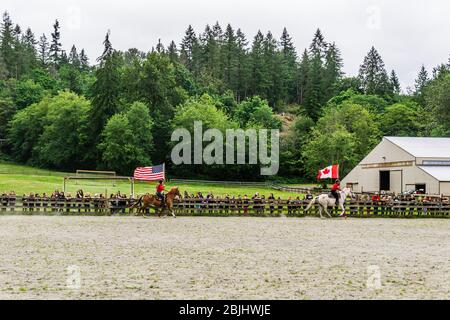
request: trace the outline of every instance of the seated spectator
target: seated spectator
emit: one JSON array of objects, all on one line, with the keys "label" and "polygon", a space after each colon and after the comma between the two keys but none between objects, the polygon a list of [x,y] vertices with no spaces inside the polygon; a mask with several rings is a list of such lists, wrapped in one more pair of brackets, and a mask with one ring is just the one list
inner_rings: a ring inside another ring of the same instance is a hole
[{"label": "seated spectator", "polygon": [[6,211],[7,207],[8,207],[9,197],[7,193],[5,192],[1,194],[0,200],[1,202],[0,201],[1,207],[1,211]]},{"label": "seated spectator", "polygon": [[380,201],[380,197],[378,193],[375,193],[372,197],[372,201],[375,202],[376,202]]},{"label": "seated spectator", "polygon": [[283,205],[281,197],[279,197],[277,198],[278,210],[278,214],[281,214],[283,209]]},{"label": "seated spectator", "polygon": [[242,201],[243,205],[243,210],[244,212],[242,213],[247,214],[248,214],[248,206],[249,200],[247,195],[245,194],[243,197]]},{"label": "seated spectator", "polygon": [[267,201],[269,204],[269,208],[270,214],[273,214],[274,210],[274,206],[275,198],[273,194],[274,193],[270,193],[269,198],[268,196]]}]

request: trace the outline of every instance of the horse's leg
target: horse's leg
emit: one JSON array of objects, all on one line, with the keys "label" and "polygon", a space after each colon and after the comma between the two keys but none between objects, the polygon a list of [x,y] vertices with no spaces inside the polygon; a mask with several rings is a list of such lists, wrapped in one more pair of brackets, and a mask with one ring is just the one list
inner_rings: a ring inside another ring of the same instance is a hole
[{"label": "horse's leg", "polygon": [[141,207],[140,208],[139,206],[134,208],[136,209],[135,216],[139,216],[141,212]]},{"label": "horse's leg", "polygon": [[144,218],[147,218],[146,214],[145,216],[147,210],[147,206],[143,205],[142,210],[142,214]]},{"label": "horse's leg", "polygon": [[319,205],[319,214],[321,219],[323,219],[322,212],[324,207],[320,204]]},{"label": "horse's leg", "polygon": [[341,217],[345,217],[345,208],[343,203],[341,203],[340,206],[342,211],[340,215]]},{"label": "horse's leg", "polygon": [[325,212],[328,216],[329,218],[333,218],[332,217],[328,211],[327,208],[327,206],[324,207]]},{"label": "horse's leg", "polygon": [[170,213],[171,213],[174,218],[176,218],[176,216],[174,212],[173,207],[171,204],[168,204],[168,209]]}]

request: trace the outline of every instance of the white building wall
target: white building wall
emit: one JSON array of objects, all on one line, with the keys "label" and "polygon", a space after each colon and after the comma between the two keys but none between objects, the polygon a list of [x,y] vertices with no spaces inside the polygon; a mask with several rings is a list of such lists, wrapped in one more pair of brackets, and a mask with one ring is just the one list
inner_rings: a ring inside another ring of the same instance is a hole
[{"label": "white building wall", "polygon": [[380,192],[379,181],[380,171],[391,171],[390,180],[390,185],[391,189],[390,192],[400,193],[414,188],[416,184],[425,184],[427,193],[432,194],[439,194],[439,181],[432,177],[416,166],[406,167],[373,168],[364,169],[360,166],[358,166],[342,180],[342,185],[352,184],[354,192]]},{"label": "white building wall", "polygon": [[[351,184],[354,191],[359,192],[379,192],[379,179],[380,171],[391,171],[390,178],[390,182],[391,192],[399,193],[415,187],[416,184],[425,184],[427,193],[432,194],[439,194],[440,187],[447,191],[450,186],[446,184],[440,184],[438,180],[428,174],[416,166],[416,159],[410,154],[388,140],[384,139],[342,180],[342,185],[345,186]],[[408,165],[390,166],[396,162],[409,162],[413,161]],[[425,158],[421,158],[419,164]],[[378,167],[367,167],[373,165]],[[386,162],[386,166],[382,165]]]},{"label": "white building wall", "polygon": [[446,196],[450,196],[450,182],[440,182],[440,194],[442,194]]},{"label": "white building wall", "polygon": [[384,138],[360,163],[361,164],[379,163],[388,162],[409,161],[413,161],[416,159],[412,155],[403,150],[388,140]]},{"label": "white building wall", "polygon": [[406,185],[414,186],[417,184],[426,184],[426,194],[439,194],[439,181],[419,168],[415,166],[412,167],[404,167],[403,178],[404,191],[411,188]]}]

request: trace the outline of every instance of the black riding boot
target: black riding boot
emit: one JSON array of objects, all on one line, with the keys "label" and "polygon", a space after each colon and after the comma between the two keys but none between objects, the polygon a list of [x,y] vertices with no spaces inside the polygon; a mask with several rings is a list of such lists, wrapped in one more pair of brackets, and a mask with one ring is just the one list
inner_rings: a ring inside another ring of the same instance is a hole
[{"label": "black riding boot", "polygon": [[339,204],[339,195],[337,191],[334,191],[333,194],[334,196],[336,201],[335,202],[335,203],[336,208]]}]

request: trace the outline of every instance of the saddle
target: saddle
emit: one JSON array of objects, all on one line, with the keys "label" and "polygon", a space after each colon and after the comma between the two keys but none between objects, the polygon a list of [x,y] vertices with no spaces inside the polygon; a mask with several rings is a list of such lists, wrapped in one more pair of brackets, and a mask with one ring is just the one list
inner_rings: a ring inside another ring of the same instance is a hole
[{"label": "saddle", "polygon": [[163,197],[161,197],[156,194],[155,193],[155,198],[158,200],[163,201],[163,205],[159,205],[162,207],[165,207],[166,203],[166,196],[164,193]]},{"label": "saddle", "polygon": [[[335,200],[337,199],[336,198],[331,192],[329,193],[328,194],[328,198]],[[335,204],[333,205],[338,206],[339,202],[337,201],[335,201]]]}]

